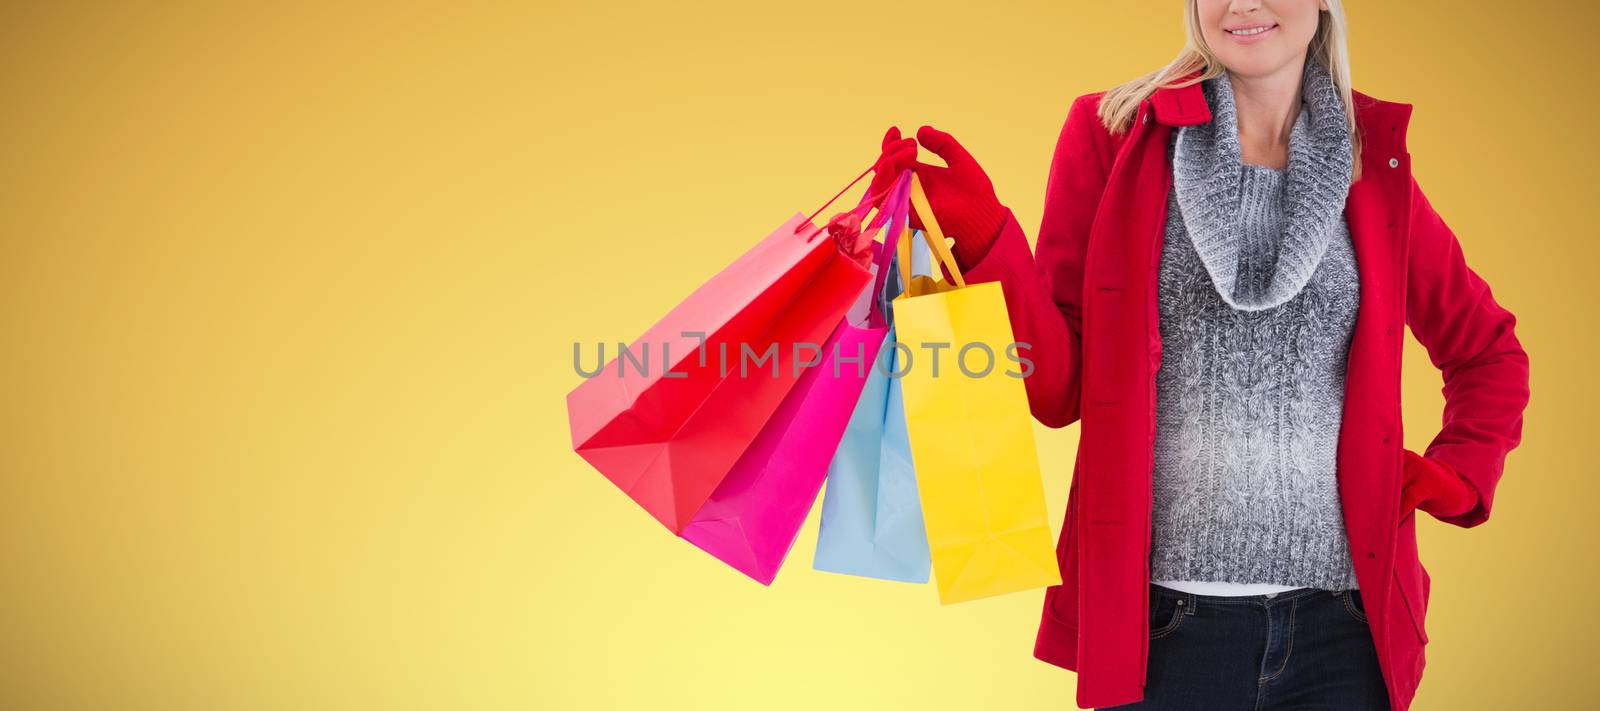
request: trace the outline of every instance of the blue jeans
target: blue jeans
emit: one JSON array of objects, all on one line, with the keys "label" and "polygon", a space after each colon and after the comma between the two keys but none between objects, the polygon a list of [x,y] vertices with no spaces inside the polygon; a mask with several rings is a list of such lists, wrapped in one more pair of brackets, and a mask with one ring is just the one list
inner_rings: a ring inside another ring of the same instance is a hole
[{"label": "blue jeans", "polygon": [[1190,594],[1152,584],[1150,594],[1150,642],[1145,699],[1111,708],[1129,710],[1271,711],[1276,709],[1361,711],[1390,709],[1359,590],[1332,591],[1307,587],[1271,595],[1225,596]]}]

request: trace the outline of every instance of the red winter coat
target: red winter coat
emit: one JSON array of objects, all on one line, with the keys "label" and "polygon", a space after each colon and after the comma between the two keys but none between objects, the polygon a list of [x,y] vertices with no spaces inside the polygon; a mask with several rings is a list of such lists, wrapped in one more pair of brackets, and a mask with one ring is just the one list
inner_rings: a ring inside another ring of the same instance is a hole
[{"label": "red winter coat", "polygon": [[[1035,370],[1025,382],[1034,417],[1053,428],[1081,420],[1081,436],[1058,553],[1064,583],[1047,590],[1034,656],[1078,673],[1077,704],[1085,708],[1141,701],[1147,671],[1150,523],[1157,370],[1161,360],[1156,279],[1172,173],[1165,146],[1174,127],[1208,122],[1211,114],[1199,84],[1157,91],[1142,103],[1128,132],[1113,137],[1095,117],[1101,91],[1074,100],[1055,149],[1035,258],[1009,210],[1002,234],[969,275],[969,281],[1002,281],[1016,340],[1030,344]],[[1443,426],[1423,455],[1449,465],[1477,488],[1480,503],[1470,512],[1440,519],[1465,528],[1486,521],[1507,453],[1520,442],[1522,413],[1529,398],[1529,361],[1514,332],[1515,317],[1492,298],[1490,288],[1467,264],[1455,237],[1413,179],[1405,138],[1412,106],[1353,93],[1362,140],[1363,177],[1350,187],[1345,212],[1363,285],[1350,349],[1336,472],[1350,549],[1392,707],[1406,711],[1423,673],[1430,579],[1418,556],[1415,514],[1400,511],[1403,459],[1401,405],[1402,346],[1407,325],[1444,376]]]}]

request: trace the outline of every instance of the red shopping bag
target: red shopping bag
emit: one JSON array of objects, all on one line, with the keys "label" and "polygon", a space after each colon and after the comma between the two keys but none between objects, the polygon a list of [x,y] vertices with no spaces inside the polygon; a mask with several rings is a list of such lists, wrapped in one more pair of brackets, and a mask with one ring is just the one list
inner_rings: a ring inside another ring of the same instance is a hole
[{"label": "red shopping bag", "polygon": [[844,253],[824,228],[814,225],[811,218],[798,213],[701,286],[566,397],[574,450],[675,534],[680,533],[754,439],[805,369],[796,367],[796,359],[812,360],[872,276],[854,255]]}]

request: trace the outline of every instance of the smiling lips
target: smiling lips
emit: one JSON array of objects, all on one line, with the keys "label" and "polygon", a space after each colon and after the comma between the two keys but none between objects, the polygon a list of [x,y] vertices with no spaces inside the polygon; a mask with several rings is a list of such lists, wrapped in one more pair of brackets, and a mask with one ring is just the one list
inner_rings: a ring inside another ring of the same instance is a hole
[{"label": "smiling lips", "polygon": [[1259,39],[1277,29],[1279,25],[1275,24],[1269,24],[1257,25],[1248,27],[1230,28],[1225,29],[1236,41],[1249,42]]}]

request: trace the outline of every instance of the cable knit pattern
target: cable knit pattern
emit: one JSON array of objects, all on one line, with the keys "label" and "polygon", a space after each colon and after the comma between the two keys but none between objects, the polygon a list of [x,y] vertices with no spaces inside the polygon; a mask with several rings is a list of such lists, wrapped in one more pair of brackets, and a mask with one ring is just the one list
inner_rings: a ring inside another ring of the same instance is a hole
[{"label": "cable knit pattern", "polygon": [[1343,210],[1353,170],[1350,139],[1340,97],[1330,75],[1319,63],[1307,60],[1303,74],[1304,106],[1292,129],[1289,151],[1288,184],[1283,209],[1286,219],[1280,247],[1261,257],[1264,264],[1276,267],[1268,281],[1239,280],[1242,216],[1239,211],[1244,175],[1232,88],[1227,73],[1202,83],[1203,92],[1214,113],[1211,122],[1178,130],[1173,156],[1178,203],[1196,249],[1225,301],[1235,309],[1260,310],[1281,305],[1304,287],[1328,247],[1336,222],[1343,222]]},{"label": "cable knit pattern", "polygon": [[1151,579],[1259,583],[1339,589],[1357,588],[1335,475],[1348,349],[1358,305],[1360,287],[1351,238],[1342,216],[1350,163],[1335,156],[1350,146],[1339,98],[1324,74],[1311,70],[1303,92],[1307,99],[1291,134],[1289,167],[1279,170],[1241,163],[1231,96],[1224,77],[1207,81],[1214,121],[1180,129],[1168,147],[1173,155],[1174,179],[1158,279],[1162,359],[1158,374],[1151,565]]}]

